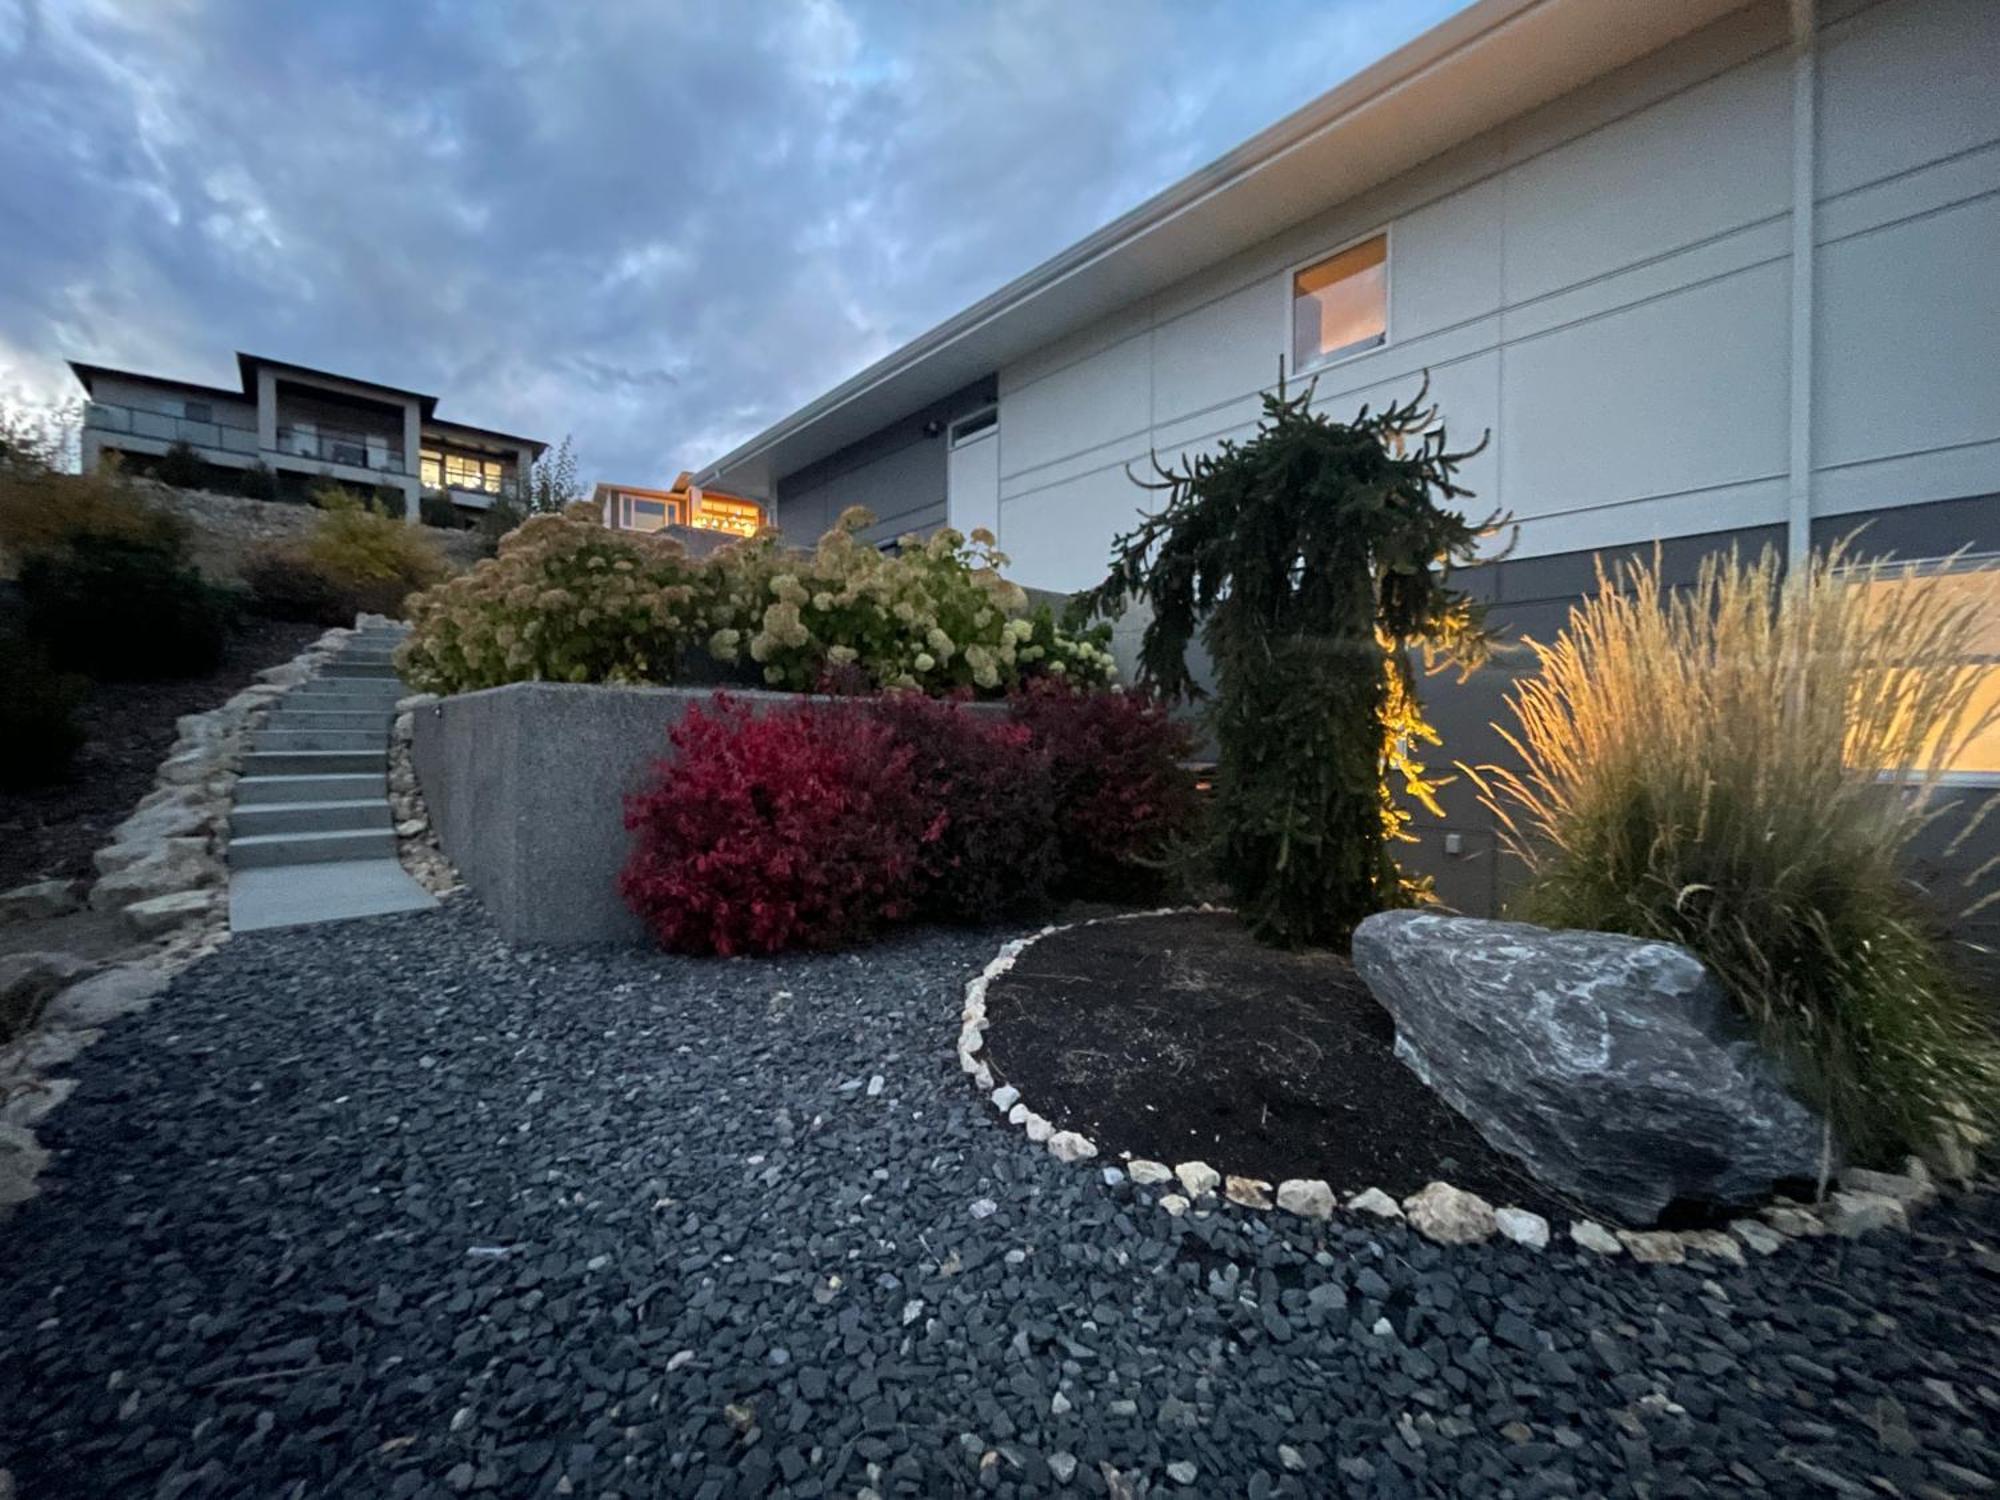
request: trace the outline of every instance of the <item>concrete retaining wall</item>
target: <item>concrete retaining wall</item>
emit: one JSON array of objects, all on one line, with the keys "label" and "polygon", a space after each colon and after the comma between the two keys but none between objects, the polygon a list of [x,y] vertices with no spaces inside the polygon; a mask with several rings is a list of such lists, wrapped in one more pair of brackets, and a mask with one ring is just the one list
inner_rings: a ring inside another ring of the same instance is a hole
[{"label": "concrete retaining wall", "polygon": [[[624,797],[642,786],[652,765],[669,754],[668,732],[693,705],[711,702],[714,688],[635,687],[523,683],[446,698],[416,713],[411,759],[444,851],[512,942],[559,944],[650,941],[641,923],[628,911],[615,886],[631,842],[623,823]],[[801,695],[732,690],[730,696],[757,711],[802,702]]]}]

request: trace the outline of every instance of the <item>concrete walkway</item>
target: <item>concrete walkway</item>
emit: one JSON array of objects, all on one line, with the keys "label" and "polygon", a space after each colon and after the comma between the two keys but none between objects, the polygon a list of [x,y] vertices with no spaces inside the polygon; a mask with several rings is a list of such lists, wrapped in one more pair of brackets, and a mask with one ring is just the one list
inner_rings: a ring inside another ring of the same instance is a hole
[{"label": "concrete walkway", "polygon": [[256,733],[235,796],[228,849],[231,929],[241,932],[432,908],[437,902],[400,866],[387,791],[387,756],[394,705],[403,691],[389,658],[403,632],[374,626],[353,636],[320,676],[291,689]]}]

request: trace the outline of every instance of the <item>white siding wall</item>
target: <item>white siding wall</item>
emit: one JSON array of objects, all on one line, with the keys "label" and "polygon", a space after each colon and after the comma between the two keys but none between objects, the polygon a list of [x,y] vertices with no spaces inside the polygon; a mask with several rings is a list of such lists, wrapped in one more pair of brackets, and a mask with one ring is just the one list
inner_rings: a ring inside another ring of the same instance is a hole
[{"label": "white siding wall", "polygon": [[[1493,444],[1465,470],[1480,507],[1501,506],[1519,520],[1522,557],[1784,521],[1789,419],[1790,70],[1784,6],[1765,0],[1730,19],[1000,371],[1001,541],[1023,582],[1067,590],[1097,581],[1109,543],[1145,502],[1124,467],[1247,434],[1286,345],[1290,267],[1384,225],[1391,231],[1391,336],[1387,346],[1321,372],[1317,400],[1338,414],[1412,390],[1426,367],[1455,438],[1468,445],[1490,427]],[[2000,491],[2000,0],[1823,0],[1819,103],[1814,464],[1817,515]]]}]

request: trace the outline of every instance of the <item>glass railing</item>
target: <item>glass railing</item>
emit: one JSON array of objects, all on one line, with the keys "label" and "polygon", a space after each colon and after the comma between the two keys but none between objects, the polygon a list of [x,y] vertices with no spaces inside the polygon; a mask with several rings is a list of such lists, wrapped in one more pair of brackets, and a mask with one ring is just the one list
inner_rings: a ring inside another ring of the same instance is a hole
[{"label": "glass railing", "polygon": [[215,421],[200,421],[114,403],[92,402],[86,404],[84,422],[86,430],[143,437],[169,443],[183,442],[195,448],[252,456],[260,452],[256,427]]},{"label": "glass railing", "polygon": [[281,455],[399,475],[407,472],[404,450],[383,435],[322,429],[306,429],[290,426],[279,426],[277,434],[277,450]]}]

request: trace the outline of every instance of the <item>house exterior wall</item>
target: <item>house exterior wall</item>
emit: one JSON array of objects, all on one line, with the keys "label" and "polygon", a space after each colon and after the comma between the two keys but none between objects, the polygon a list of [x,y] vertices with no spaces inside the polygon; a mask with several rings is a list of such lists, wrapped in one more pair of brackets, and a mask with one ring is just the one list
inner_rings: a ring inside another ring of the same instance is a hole
[{"label": "house exterior wall", "polygon": [[[1288,342],[1290,270],[1361,236],[1386,229],[1390,237],[1390,336],[1385,346],[1322,369],[1315,404],[1340,415],[1414,392],[1425,370],[1458,442],[1492,441],[1463,471],[1476,508],[1510,511],[1520,526],[1514,557],[1559,555],[1649,539],[1773,526],[1786,521],[1790,438],[1792,67],[1785,6],[1762,2],[1566,97],[1000,370],[1001,544],[1022,581],[1064,591],[1096,582],[1114,534],[1129,528],[1144,497],[1125,472],[1155,450],[1168,459],[1248,435]],[[1990,271],[2000,223],[2000,12],[1986,0],[1852,0],[1822,6],[1815,133],[1811,444],[1813,516],[1831,518],[2000,490],[2000,279]]]},{"label": "house exterior wall", "polygon": [[789,541],[806,546],[826,531],[843,510],[852,505],[865,505],[878,519],[863,535],[881,544],[909,532],[928,533],[945,524],[947,511],[947,429],[953,420],[994,403],[996,384],[990,380],[974,383],[847,448],[778,481],[774,500],[774,520]]}]

